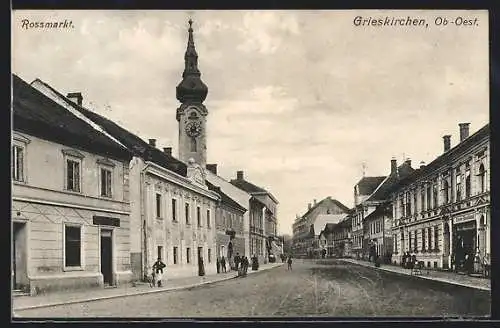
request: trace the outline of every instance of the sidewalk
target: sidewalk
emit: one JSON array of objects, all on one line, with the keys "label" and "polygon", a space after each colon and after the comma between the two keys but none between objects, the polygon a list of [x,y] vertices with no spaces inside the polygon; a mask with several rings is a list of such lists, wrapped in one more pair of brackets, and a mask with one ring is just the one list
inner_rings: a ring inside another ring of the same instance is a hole
[{"label": "sidewalk", "polygon": [[[232,279],[237,277],[237,272],[233,271],[210,275],[199,277],[200,276],[173,278],[167,280],[164,286],[159,288],[158,287],[152,288],[146,283],[140,283],[135,286],[129,285],[113,288],[100,288],[70,291],[57,292],[34,296],[21,296],[12,298],[12,307],[13,311],[47,307],[64,304],[82,303],[96,300],[109,299],[135,295],[163,292],[186,289],[216,282]],[[248,275],[253,274],[274,268],[283,265],[283,263],[274,263],[270,264],[262,264],[258,271],[253,271],[249,267]]]},{"label": "sidewalk", "polygon": [[[412,275],[415,277],[447,283],[487,291],[491,291],[491,279],[471,277],[466,275],[461,275],[456,273],[450,272],[422,269],[422,275]],[[343,261],[375,269],[411,276],[411,270],[403,268],[399,266],[381,264],[379,268],[374,267],[374,263],[366,261],[353,259],[340,259]]]}]

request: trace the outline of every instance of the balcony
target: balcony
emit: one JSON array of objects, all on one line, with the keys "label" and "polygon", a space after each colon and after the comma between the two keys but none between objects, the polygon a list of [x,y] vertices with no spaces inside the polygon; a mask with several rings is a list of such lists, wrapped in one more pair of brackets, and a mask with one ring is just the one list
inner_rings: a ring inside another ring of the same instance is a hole
[{"label": "balcony", "polygon": [[263,235],[264,232],[262,228],[257,227],[253,226],[250,226],[250,231],[251,233]]}]

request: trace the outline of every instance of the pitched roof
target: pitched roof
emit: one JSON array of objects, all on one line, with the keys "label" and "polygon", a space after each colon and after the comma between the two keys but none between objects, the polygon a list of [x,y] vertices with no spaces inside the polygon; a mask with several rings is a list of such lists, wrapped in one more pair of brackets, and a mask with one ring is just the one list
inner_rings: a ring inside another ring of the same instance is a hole
[{"label": "pitched roof", "polygon": [[384,215],[382,214],[389,215],[392,213],[392,209],[390,209],[386,206],[382,205],[381,206],[377,206],[375,210],[365,217],[363,218],[363,222],[364,221],[374,218],[378,215]]},{"label": "pitched roof", "polygon": [[166,154],[158,149],[150,145],[139,137],[110,120],[77,104],[70,100],[46,83],[40,80],[38,81],[51,90],[67,103],[90,120],[102,127],[105,131],[124,145],[129,149],[129,151],[168,170],[172,171],[182,176],[186,176],[187,172],[187,168],[186,164],[175,158]]},{"label": "pitched roof", "polygon": [[221,200],[222,204],[226,205],[239,211],[243,213],[244,213],[248,210],[247,209],[241,206],[235,201],[233,199],[223,192],[222,192],[220,187],[216,187],[216,186],[207,181],[206,182],[207,187],[208,185],[208,189],[217,193],[221,196]]},{"label": "pitched roof", "polygon": [[274,196],[268,191],[244,179],[231,179],[230,183],[239,188],[251,194],[266,194],[277,204],[278,202]]},{"label": "pitched roof", "polygon": [[483,127],[473,134],[446,152],[442,154],[435,159],[430,163],[422,168],[416,170],[409,175],[402,179],[397,183],[393,185],[389,192],[392,193],[401,188],[416,181],[420,177],[424,176],[440,168],[444,164],[449,161],[455,154],[478,142],[482,139],[490,135],[490,127],[489,123],[483,126]]},{"label": "pitched roof", "polygon": [[313,225],[315,233],[320,231],[328,224],[333,224],[335,225],[339,223],[345,216],[345,214],[321,214],[319,215],[318,215]]},{"label": "pitched roof", "polygon": [[337,206],[345,212],[348,213],[350,212],[350,209],[343,204],[339,201],[335,199],[333,199],[329,196],[318,202],[309,209],[307,211],[302,217],[304,217],[311,213],[313,210],[322,204],[322,203],[327,201],[327,200],[331,201]]},{"label": "pitched roof", "polygon": [[395,184],[397,184],[401,179],[405,179],[415,171],[408,162],[404,162],[404,163],[400,165],[397,169],[397,174],[390,174],[379,186],[365,201],[383,201],[387,199],[390,195],[390,193]]},{"label": "pitched roof", "polygon": [[121,146],[77,117],[73,114],[36,89],[13,73],[13,128],[18,131],[71,147],[73,147],[93,153],[117,159],[126,160],[130,160],[132,156],[131,152]]},{"label": "pitched roof", "polygon": [[377,176],[373,177],[364,177],[355,185],[358,186],[358,191],[360,195],[371,195],[376,188],[383,182],[386,177],[384,176]]}]

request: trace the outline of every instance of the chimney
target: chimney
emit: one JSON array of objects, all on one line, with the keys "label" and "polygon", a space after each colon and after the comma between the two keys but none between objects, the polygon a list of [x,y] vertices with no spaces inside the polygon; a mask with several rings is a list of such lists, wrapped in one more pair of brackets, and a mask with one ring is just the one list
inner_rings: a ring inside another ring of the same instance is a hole
[{"label": "chimney", "polygon": [[317,204],[317,200],[315,199],[313,201],[315,206]]},{"label": "chimney", "polygon": [[80,106],[82,106],[83,97],[81,93],[79,92],[72,92],[74,93],[69,93],[67,94],[67,98],[69,99]]},{"label": "chimney", "polygon": [[312,207],[311,203],[308,203],[308,209],[309,211]]},{"label": "chimney", "polygon": [[420,163],[420,169],[424,168],[425,167],[425,163],[426,162],[422,161]]},{"label": "chimney", "polygon": [[391,160],[391,174],[396,174],[397,172],[397,162],[395,158],[393,157]]},{"label": "chimney", "polygon": [[149,139],[149,145],[153,147],[156,147],[156,139]]},{"label": "chimney", "polygon": [[469,127],[470,123],[459,123],[460,133],[460,142],[461,142],[466,139],[469,135]]},{"label": "chimney", "polygon": [[244,180],[244,172],[242,171],[237,171],[237,180]]},{"label": "chimney", "polygon": [[405,163],[409,166],[411,167],[411,159],[410,158],[406,158]]},{"label": "chimney", "polygon": [[213,174],[217,175],[217,164],[206,164],[206,169],[213,173]]},{"label": "chimney", "polygon": [[450,142],[451,138],[451,135],[445,135],[444,137],[443,135],[444,147],[444,152],[446,152],[450,150],[451,140]]},{"label": "chimney", "polygon": [[172,147],[164,147],[163,150],[166,155],[171,156],[172,156]]}]

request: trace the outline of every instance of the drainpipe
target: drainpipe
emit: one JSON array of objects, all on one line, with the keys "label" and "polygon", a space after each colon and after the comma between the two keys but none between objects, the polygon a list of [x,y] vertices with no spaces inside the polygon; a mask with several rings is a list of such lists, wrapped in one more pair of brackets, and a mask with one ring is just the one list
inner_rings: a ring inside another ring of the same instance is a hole
[{"label": "drainpipe", "polygon": [[147,232],[147,223],[145,209],[145,190],[144,192],[145,184],[145,172],[149,165],[150,164],[146,164],[141,170],[140,175],[140,207],[142,227],[142,232],[141,236],[142,240],[142,246],[143,248],[141,256],[142,260],[142,278],[144,278],[147,273],[145,270],[148,263]]}]

